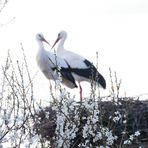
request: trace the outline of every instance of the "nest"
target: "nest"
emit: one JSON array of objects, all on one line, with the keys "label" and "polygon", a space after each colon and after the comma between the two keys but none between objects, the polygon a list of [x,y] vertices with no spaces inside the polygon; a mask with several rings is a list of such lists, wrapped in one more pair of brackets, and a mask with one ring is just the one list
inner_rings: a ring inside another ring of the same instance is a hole
[{"label": "nest", "polygon": [[[99,102],[99,107],[101,111],[101,115],[100,120],[104,127],[108,127],[109,126],[113,129],[113,133],[118,136],[118,139],[113,146],[113,147],[117,147],[121,141],[122,135],[121,133],[123,132],[125,128],[129,132],[125,135],[128,137],[129,135],[139,130],[140,134],[133,142],[132,147],[137,147],[140,145],[148,145],[148,101],[142,101],[136,100],[136,101],[131,98],[121,98],[115,104],[113,101],[109,101]],[[34,130],[35,130],[37,134],[41,135],[41,137],[49,141],[50,141],[51,145],[54,145],[55,141],[56,133],[55,134],[56,124],[56,111],[52,109],[52,106],[48,106],[50,107],[46,107],[40,111],[35,115],[36,119],[37,119],[35,124],[34,125]],[[81,131],[83,127],[85,124],[86,120],[82,120],[80,117],[81,121],[81,126],[79,126],[79,130],[77,133],[76,138],[71,141],[71,147],[73,147],[77,148],[80,143],[84,140],[82,136]],[[85,109],[80,107],[80,103],[79,103],[75,106],[80,108],[79,116],[84,117],[88,117],[89,115]],[[122,116],[123,115],[119,121],[117,122],[113,122],[111,118],[114,114],[118,110]],[[90,143],[94,146],[98,145],[101,141],[93,143],[93,141],[90,137]],[[126,118],[126,125],[122,122]],[[70,117],[75,116],[74,114]],[[126,113],[126,117],[125,116]]]}]

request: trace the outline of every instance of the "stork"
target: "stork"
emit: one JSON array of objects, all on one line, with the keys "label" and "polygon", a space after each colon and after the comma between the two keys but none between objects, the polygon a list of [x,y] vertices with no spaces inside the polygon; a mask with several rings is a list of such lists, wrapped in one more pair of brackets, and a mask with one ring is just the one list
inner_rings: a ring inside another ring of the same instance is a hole
[{"label": "stork", "polygon": [[59,32],[58,36],[52,47],[53,48],[59,41],[59,44],[57,48],[57,56],[58,56],[66,60],[69,65],[71,69],[72,74],[75,80],[78,82],[80,90],[80,99],[82,103],[82,88],[80,84],[80,82],[84,81],[91,82],[91,80],[92,80],[98,84],[98,86],[100,86],[105,89],[106,87],[106,82],[103,76],[99,73],[95,67],[90,61],[83,57],[77,54],[72,52],[65,49],[64,48],[64,44],[67,37],[67,33],[64,31],[60,31],[62,32]]},{"label": "stork", "polygon": [[49,44],[46,40],[42,34],[37,34],[36,37],[36,39],[39,45],[39,49],[36,57],[37,63],[40,69],[46,77],[46,78],[50,80],[54,80],[54,81],[58,79],[58,72],[60,72],[62,79],[62,83],[66,85],[68,87],[72,89],[72,88],[76,88],[77,86],[75,82],[75,80],[69,68],[69,66],[64,59],[58,57],[54,54],[53,53],[46,50],[44,48],[43,42],[47,42],[45,43]]}]

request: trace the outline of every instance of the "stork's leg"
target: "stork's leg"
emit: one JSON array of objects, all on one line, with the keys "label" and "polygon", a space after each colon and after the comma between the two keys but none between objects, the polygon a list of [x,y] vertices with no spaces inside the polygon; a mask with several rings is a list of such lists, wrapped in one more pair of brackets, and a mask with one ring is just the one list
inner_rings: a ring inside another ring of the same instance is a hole
[{"label": "stork's leg", "polygon": [[80,102],[82,102],[82,88],[79,82],[80,94]]}]

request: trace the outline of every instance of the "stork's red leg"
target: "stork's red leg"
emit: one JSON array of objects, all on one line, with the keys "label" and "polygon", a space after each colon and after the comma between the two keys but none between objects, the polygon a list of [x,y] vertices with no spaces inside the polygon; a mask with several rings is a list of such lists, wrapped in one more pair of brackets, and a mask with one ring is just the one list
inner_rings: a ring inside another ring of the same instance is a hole
[{"label": "stork's red leg", "polygon": [[83,98],[82,97],[82,88],[79,82],[80,94],[80,101],[81,103]]}]

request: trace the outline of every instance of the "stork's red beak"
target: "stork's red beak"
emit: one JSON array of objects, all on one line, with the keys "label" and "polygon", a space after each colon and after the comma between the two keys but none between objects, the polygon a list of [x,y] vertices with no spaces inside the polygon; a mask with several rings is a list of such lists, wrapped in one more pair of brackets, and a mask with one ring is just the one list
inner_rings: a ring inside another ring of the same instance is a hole
[{"label": "stork's red beak", "polygon": [[42,38],[42,41],[46,42],[49,46],[50,45],[48,41],[44,38]]},{"label": "stork's red beak", "polygon": [[60,39],[60,37],[58,37],[52,46],[51,49],[55,48],[54,47]]}]

